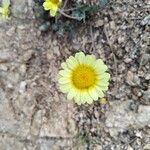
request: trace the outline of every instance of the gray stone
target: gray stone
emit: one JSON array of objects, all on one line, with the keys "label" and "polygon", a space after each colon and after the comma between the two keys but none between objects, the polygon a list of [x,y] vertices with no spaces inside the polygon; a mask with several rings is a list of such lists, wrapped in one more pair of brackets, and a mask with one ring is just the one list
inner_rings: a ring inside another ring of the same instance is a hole
[{"label": "gray stone", "polygon": [[136,128],[141,128],[145,126],[150,124],[150,106],[139,105],[138,111],[139,112],[135,113],[131,110],[130,109],[130,103],[131,105],[132,101],[125,101],[121,102],[116,101],[116,102],[110,102],[111,108],[106,114],[106,125],[108,128],[111,135],[114,136],[118,134],[119,132],[123,132],[127,130],[130,126]]},{"label": "gray stone", "polygon": [[24,18],[25,19],[26,18],[26,14],[28,9],[27,5],[27,1],[14,0],[12,1],[11,2],[11,11],[12,15],[18,18],[23,19]]},{"label": "gray stone", "polygon": [[143,150],[150,150],[150,143],[149,143],[145,145],[144,144]]},{"label": "gray stone", "polygon": [[141,22],[141,24],[142,26],[146,25],[150,25],[150,15],[146,16]]},{"label": "gray stone", "polygon": [[21,81],[20,86],[19,92],[23,94],[26,90],[27,83],[25,81]]}]

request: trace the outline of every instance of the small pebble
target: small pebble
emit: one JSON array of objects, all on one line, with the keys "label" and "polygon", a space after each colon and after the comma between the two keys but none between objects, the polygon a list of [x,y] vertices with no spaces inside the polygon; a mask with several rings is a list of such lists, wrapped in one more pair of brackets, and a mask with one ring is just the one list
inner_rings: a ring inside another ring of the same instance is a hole
[{"label": "small pebble", "polygon": [[50,22],[46,22],[42,24],[39,28],[39,30],[43,32],[47,32],[49,30],[50,26]]},{"label": "small pebble", "polygon": [[25,92],[27,84],[25,81],[23,81],[20,83],[20,87],[19,92],[22,94]]},{"label": "small pebble", "polygon": [[150,25],[150,15],[146,16],[142,21],[141,24],[142,26],[149,25]]}]

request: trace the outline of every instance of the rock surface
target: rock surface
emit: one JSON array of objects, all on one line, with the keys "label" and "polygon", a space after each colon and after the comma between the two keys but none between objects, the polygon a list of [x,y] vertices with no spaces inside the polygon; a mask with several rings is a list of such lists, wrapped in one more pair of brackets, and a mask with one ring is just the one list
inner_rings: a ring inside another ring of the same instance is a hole
[{"label": "rock surface", "polygon": [[111,136],[114,136],[120,132],[125,132],[128,128],[132,127],[136,128],[140,128],[145,127],[145,126],[150,124],[150,106],[140,105],[138,107],[136,112],[131,109],[133,102],[133,101],[129,100],[131,101],[118,102],[118,101],[110,103],[110,105],[111,109],[107,112],[106,113],[106,127],[108,127],[110,132]]},{"label": "rock surface", "polygon": [[[150,114],[149,85],[149,54],[148,50],[149,40],[149,28],[148,1],[143,2],[139,0],[138,1],[114,0],[99,14],[95,15],[90,23],[91,28],[88,21],[76,29],[71,38],[65,31],[57,32],[48,31],[40,27],[43,21],[37,13],[35,7],[40,7],[31,0],[11,0],[11,18],[5,21],[0,20],[0,150],[81,150],[145,150],[149,149],[150,137]],[[91,105],[78,106],[71,101],[67,101],[65,96],[59,91],[56,78],[61,62],[69,56],[77,51],[77,49],[81,49],[86,53],[95,55],[102,58],[108,66],[111,74],[111,78],[109,90],[106,95],[107,105],[101,105],[98,101]],[[46,19],[47,28],[51,29],[51,25]]]}]

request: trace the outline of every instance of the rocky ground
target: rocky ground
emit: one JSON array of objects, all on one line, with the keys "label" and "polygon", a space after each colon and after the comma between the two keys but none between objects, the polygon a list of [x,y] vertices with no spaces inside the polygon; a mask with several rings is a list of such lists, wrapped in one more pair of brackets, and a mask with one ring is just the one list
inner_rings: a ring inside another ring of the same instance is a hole
[{"label": "rocky ground", "polygon": [[[11,0],[11,15],[9,20],[5,21],[0,21],[0,150],[150,150],[150,87],[149,83],[150,77],[150,54],[148,49],[149,45],[150,19],[149,12],[150,8],[150,4],[148,0],[113,0],[100,12],[85,22],[79,22],[71,36],[66,31],[56,32],[51,31],[51,25],[48,21],[49,31],[43,34],[43,21],[37,11],[39,6],[31,0]],[[102,58],[108,66],[111,77],[110,86],[106,96],[108,102],[105,106],[97,102],[91,105],[87,105],[79,106],[70,101],[67,101],[66,96],[59,91],[56,77],[62,61],[79,50],[82,49],[85,53],[94,54],[98,57]]]}]

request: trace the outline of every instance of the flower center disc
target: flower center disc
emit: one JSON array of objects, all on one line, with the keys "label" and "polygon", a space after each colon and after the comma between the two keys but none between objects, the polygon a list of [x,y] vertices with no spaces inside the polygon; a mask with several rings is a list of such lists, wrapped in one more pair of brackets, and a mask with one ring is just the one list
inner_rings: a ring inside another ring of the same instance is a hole
[{"label": "flower center disc", "polygon": [[85,65],[80,65],[76,67],[73,71],[72,78],[73,84],[76,88],[81,89],[86,89],[92,87],[95,83],[96,79],[96,75],[95,71],[92,67]]},{"label": "flower center disc", "polygon": [[60,0],[51,0],[52,3],[58,5]]}]

